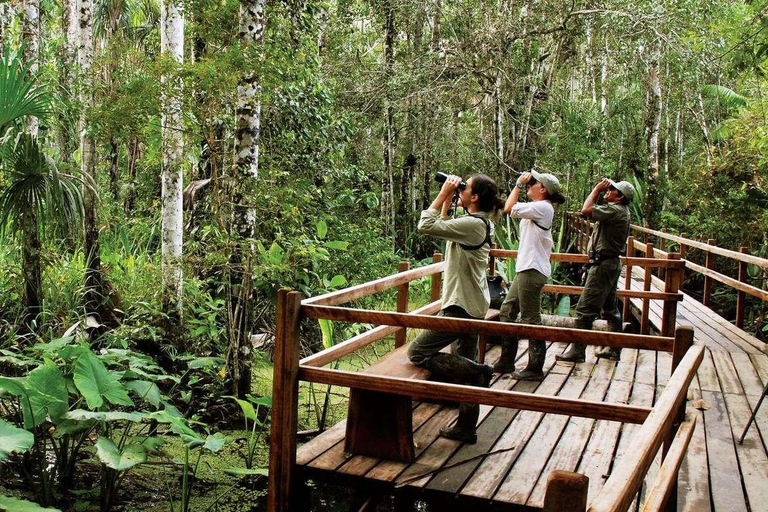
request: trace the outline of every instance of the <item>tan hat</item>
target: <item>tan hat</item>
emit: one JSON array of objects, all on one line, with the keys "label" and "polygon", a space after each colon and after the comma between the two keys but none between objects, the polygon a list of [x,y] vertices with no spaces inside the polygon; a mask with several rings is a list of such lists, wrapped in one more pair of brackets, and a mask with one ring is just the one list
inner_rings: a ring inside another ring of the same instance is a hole
[{"label": "tan hat", "polygon": [[611,181],[611,185],[617,190],[630,202],[633,200],[635,194],[635,190],[633,185],[627,181],[623,181],[617,182]]},{"label": "tan hat", "polygon": [[558,179],[553,174],[547,173],[540,173],[534,169],[531,169],[530,173],[534,179],[542,184],[542,185],[548,193],[548,198],[554,203],[561,204],[565,202],[565,198],[560,192],[560,184]]}]

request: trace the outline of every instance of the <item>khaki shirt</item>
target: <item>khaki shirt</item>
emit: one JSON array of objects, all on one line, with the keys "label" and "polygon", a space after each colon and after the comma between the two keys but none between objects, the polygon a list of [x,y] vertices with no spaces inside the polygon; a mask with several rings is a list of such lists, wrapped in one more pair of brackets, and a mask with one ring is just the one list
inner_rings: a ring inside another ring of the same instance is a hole
[{"label": "khaki shirt", "polygon": [[[421,232],[447,240],[442,295],[442,309],[454,305],[461,307],[472,317],[480,319],[484,318],[490,303],[490,296],[486,278],[486,271],[488,264],[490,248],[487,243],[477,250],[464,250],[459,244],[474,246],[484,241],[486,234],[486,223],[476,217],[488,218],[488,212],[478,212],[471,216],[467,215],[455,218],[441,218],[439,209],[427,209],[422,212],[418,227]],[[491,237],[496,229],[491,221]]]},{"label": "khaki shirt", "polygon": [[609,203],[605,205],[594,206],[590,217],[597,222],[589,241],[587,253],[591,255],[592,251],[609,256],[615,256],[626,253],[626,242],[629,234],[630,218],[630,213],[627,205]]}]

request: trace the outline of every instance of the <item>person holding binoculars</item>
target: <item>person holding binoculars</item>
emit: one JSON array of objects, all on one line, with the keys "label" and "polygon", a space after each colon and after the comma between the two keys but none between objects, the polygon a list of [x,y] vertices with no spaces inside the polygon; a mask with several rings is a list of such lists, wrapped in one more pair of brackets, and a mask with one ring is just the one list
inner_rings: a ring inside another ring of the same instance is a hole
[{"label": "person holding binoculars", "polygon": [[[489,307],[490,297],[486,277],[486,273],[494,229],[493,221],[505,203],[498,195],[498,187],[492,178],[482,174],[473,174],[464,182],[456,175],[445,176],[442,188],[427,210],[422,211],[418,227],[419,231],[446,240],[442,295],[442,308],[438,316],[469,319],[483,319]],[[408,357],[413,364],[430,370],[437,378],[454,383],[488,387],[493,374],[493,366],[476,364],[478,335],[425,330],[420,333],[408,347]],[[460,403],[458,418],[454,426],[441,428],[440,435],[469,444],[476,443],[476,425],[479,415],[479,404]],[[456,193],[467,215],[451,218],[448,213]],[[440,352],[447,345],[452,345],[452,353]]]},{"label": "person holding binoculars", "polygon": [[[553,244],[551,229],[554,219],[554,203],[560,204],[566,201],[561,194],[559,180],[553,175],[532,170],[521,175],[506,202],[503,212],[520,220],[518,253],[515,265],[516,276],[510,286],[500,310],[500,321],[515,322],[519,313],[521,324],[541,325],[541,302],[542,290],[551,274],[550,256]],[[546,346],[543,340],[529,340],[529,354],[527,367],[521,371],[515,371],[515,363],[518,347],[518,337],[502,337],[502,353],[495,367],[495,371],[502,373],[513,372],[514,379],[523,380],[542,380]],[[527,187],[528,202],[519,202],[521,191]]]},{"label": "person holding binoculars", "polygon": [[[627,240],[630,229],[631,217],[629,206],[635,194],[634,186],[626,181],[615,182],[604,177],[593,189],[583,205],[581,215],[596,221],[587,249],[589,261],[586,267],[587,272],[585,285],[575,309],[577,316],[576,327],[580,329],[591,329],[593,321],[599,315],[607,321],[611,331],[620,332],[622,324],[622,316],[618,304],[616,289],[621,270],[620,256],[626,254]],[[585,344],[571,344],[568,351],[561,355],[556,356],[556,360],[570,362],[584,362],[586,348]],[[597,356],[618,360],[620,349],[605,347]],[[598,198],[603,192],[606,205],[597,205]]]}]

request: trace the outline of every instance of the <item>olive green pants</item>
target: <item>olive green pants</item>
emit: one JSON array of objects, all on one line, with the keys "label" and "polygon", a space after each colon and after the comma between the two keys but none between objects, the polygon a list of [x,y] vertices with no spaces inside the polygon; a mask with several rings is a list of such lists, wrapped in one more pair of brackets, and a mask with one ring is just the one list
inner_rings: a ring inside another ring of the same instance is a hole
[{"label": "olive green pants", "polygon": [[[439,331],[423,330],[408,347],[408,356],[410,361],[417,366],[425,366],[428,360],[448,345],[452,345],[452,353],[476,362],[479,335]],[[475,319],[458,306],[450,306],[438,312],[437,316],[454,318]]]},{"label": "olive green pants", "polygon": [[577,315],[577,327],[584,329],[591,329],[593,320],[599,316],[607,321],[611,331],[617,332],[621,330],[622,319],[621,312],[618,307],[617,292],[617,286],[621,271],[621,260],[617,257],[604,260],[588,269],[586,282],[583,291],[575,308]]},{"label": "olive green pants", "polygon": [[[541,304],[542,290],[548,280],[546,276],[534,269],[530,269],[518,273],[510,286],[501,308],[499,317],[501,321],[514,323],[520,313],[520,323],[536,325],[541,325]],[[546,349],[545,342],[541,340],[529,340],[530,349],[543,361],[543,355]],[[503,351],[510,347],[514,353],[510,355],[514,359],[517,349],[517,338],[502,337]]]}]

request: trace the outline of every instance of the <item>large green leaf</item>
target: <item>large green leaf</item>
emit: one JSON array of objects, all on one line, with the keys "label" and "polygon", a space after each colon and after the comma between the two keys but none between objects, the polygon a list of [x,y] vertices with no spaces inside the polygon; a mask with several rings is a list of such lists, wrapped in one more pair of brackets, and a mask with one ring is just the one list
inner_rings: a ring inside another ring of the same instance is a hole
[{"label": "large green leaf", "polygon": [[146,449],[141,445],[132,443],[127,445],[121,450],[109,439],[105,437],[100,437],[96,443],[97,454],[101,462],[107,466],[118,471],[124,471],[147,461]]},{"label": "large green leaf", "polygon": [[87,421],[91,420],[108,422],[113,421],[124,421],[139,422],[143,420],[144,415],[138,412],[132,412],[110,411],[105,412],[93,411],[89,411],[81,409],[77,409],[67,412],[63,417],[67,419],[81,421]]},{"label": "large green leaf", "polygon": [[253,404],[245,400],[243,400],[233,396],[229,396],[225,398],[230,398],[236,401],[240,407],[242,411],[245,418],[253,421],[258,423],[258,420]]},{"label": "large green leaf", "polygon": [[48,361],[31,372],[27,378],[26,387],[29,395],[29,399],[34,417],[34,424],[38,425],[45,421],[46,416],[50,416],[53,422],[57,423],[68,410],[68,394],[64,377],[60,369],[52,362]]},{"label": "large green leaf", "polygon": [[134,392],[139,398],[156,407],[160,405],[162,396],[159,388],[155,383],[147,381],[137,380],[133,380],[125,383],[125,387],[129,390]]},{"label": "large green leaf", "polygon": [[31,430],[35,425],[33,419],[34,415],[30,405],[29,394],[26,387],[26,378],[16,378],[0,377],[0,391],[5,392],[18,397],[22,411],[24,420],[24,427]]},{"label": "large green leaf", "polygon": [[35,87],[34,78],[28,68],[23,66],[20,53],[11,52],[10,46],[7,46],[0,65],[0,137],[8,125],[25,116],[43,117],[48,111],[50,96],[43,87]]},{"label": "large green leaf", "polygon": [[224,445],[226,441],[226,437],[221,433],[215,433],[217,434],[209,435],[206,439],[203,448],[207,449],[214,453],[218,452]]},{"label": "large green leaf", "polygon": [[15,426],[0,419],[0,461],[7,459],[9,453],[21,453],[30,449],[34,443],[34,435],[29,431],[15,427]]},{"label": "large green leaf", "polygon": [[102,406],[105,400],[116,405],[134,405],[127,393],[126,389],[119,381],[119,377],[113,373],[109,372],[95,354],[89,350],[81,355],[75,363],[74,376],[74,381],[77,388],[83,396],[91,409],[96,409]]},{"label": "large green leaf", "polygon": [[5,496],[0,496],[0,512],[61,512],[60,509],[43,507],[33,502]]}]

